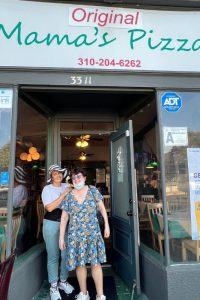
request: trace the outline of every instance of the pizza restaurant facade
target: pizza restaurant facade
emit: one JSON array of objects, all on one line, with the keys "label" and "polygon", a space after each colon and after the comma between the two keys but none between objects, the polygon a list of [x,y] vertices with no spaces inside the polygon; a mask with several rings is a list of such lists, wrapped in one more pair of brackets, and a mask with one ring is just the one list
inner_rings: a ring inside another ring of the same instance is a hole
[{"label": "pizza restaurant facade", "polygon": [[[20,163],[20,147],[29,147],[27,136],[32,137],[32,145],[41,135],[41,129],[45,118],[45,160],[40,164],[41,170],[46,170],[51,163],[66,163],[70,159],[64,159],[62,138],[69,139],[73,136],[87,133],[109,137],[107,147],[111,153],[109,164],[112,202],[111,214],[112,226],[113,268],[129,286],[131,293],[143,293],[151,300],[163,299],[168,300],[195,300],[200,298],[199,229],[198,203],[199,199],[200,127],[199,117],[200,109],[200,41],[199,28],[200,12],[193,5],[199,6],[197,2],[183,1],[182,7],[166,6],[155,6],[135,5],[132,0],[126,3],[105,5],[100,1],[92,4],[86,1],[77,4],[72,1],[65,4],[28,1],[0,1],[0,43],[1,47],[0,66],[0,200],[6,202],[7,212],[6,255],[9,256],[12,250],[12,205],[14,174],[14,166]],[[31,299],[39,289],[45,277],[45,250],[43,244],[37,242],[17,258],[10,287],[9,299]],[[145,186],[144,178],[156,174],[158,194],[156,203],[162,205],[162,211],[154,220],[159,226],[156,233],[151,229],[145,234],[141,228],[141,187]],[[32,203],[37,197],[40,172],[38,176],[31,176],[30,195]],[[154,163],[154,171],[146,170],[145,163]],[[161,241],[158,247],[147,239],[152,235],[153,240]],[[42,116],[39,123],[32,109]],[[28,126],[28,118],[32,123],[28,133]],[[21,281],[25,284],[22,292]],[[80,123],[80,129],[75,128]]]}]

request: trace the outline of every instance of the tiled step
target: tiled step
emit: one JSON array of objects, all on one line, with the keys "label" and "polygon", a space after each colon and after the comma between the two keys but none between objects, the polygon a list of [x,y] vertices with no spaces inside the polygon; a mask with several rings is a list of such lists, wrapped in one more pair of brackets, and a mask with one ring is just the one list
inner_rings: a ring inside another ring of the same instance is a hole
[{"label": "tiled step", "polygon": [[[113,268],[104,268],[103,272],[105,273],[103,274],[108,276],[110,275],[114,276],[116,285],[118,300],[148,300],[148,298],[144,295],[136,296],[138,295],[131,295],[131,293],[130,291],[125,284],[117,274],[116,275],[112,269]],[[47,281],[44,281],[43,284],[38,292],[32,300],[50,300],[49,293],[49,285]]]}]

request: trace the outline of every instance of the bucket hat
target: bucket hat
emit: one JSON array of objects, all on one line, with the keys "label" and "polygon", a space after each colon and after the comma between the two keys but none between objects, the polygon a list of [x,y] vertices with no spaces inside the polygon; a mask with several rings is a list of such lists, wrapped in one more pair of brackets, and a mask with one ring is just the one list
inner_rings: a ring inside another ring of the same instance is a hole
[{"label": "bucket hat", "polygon": [[26,183],[25,179],[26,175],[26,173],[21,166],[16,166],[14,170],[14,178],[16,182],[24,184]]},{"label": "bucket hat", "polygon": [[51,176],[51,175],[53,171],[57,171],[63,173],[63,177],[64,179],[67,175],[67,170],[66,168],[62,168],[58,165],[54,164],[50,166],[48,170],[49,174],[49,180],[48,178],[47,183],[50,183],[52,179]]}]

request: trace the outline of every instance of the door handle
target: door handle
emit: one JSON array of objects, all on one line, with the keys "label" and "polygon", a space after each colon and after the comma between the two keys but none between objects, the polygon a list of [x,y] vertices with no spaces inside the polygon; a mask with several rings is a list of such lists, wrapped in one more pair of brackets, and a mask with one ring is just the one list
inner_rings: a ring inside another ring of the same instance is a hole
[{"label": "door handle", "polygon": [[128,211],[127,214],[127,216],[132,216],[133,214],[133,212],[132,211]]}]

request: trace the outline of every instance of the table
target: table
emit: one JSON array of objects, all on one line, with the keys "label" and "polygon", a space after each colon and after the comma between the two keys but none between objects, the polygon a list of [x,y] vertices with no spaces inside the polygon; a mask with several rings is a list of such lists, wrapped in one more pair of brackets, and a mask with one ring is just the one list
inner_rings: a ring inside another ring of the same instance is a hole
[{"label": "table", "polygon": [[176,191],[172,192],[173,191],[169,192],[166,192],[166,197],[171,196],[185,196],[188,194],[186,192],[180,191]]},{"label": "table", "polygon": [[[173,214],[168,214],[168,227],[169,233],[171,238],[187,238],[191,237],[191,223],[190,216],[189,212],[177,211],[179,212],[177,212]],[[157,216],[160,227],[161,232],[163,232],[164,229],[163,216],[162,214],[157,214]]]}]

